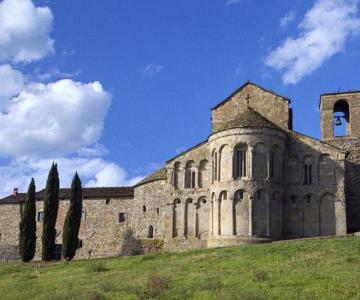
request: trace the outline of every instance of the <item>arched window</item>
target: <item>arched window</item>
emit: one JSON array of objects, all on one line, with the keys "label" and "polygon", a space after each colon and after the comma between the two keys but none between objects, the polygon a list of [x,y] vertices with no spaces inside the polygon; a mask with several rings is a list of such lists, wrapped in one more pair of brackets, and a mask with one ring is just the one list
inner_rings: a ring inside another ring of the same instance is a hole
[{"label": "arched window", "polygon": [[240,178],[242,177],[246,177],[247,173],[247,146],[243,144],[241,144],[236,146],[234,150],[233,163],[233,175],[234,179]]},{"label": "arched window", "polygon": [[144,214],[146,211],[146,207],[147,206],[143,205],[143,210]]},{"label": "arched window", "polygon": [[303,167],[303,177],[304,185],[309,185],[313,184],[313,175],[314,171],[313,164],[313,160],[312,156],[307,156],[304,158]]},{"label": "arched window", "polygon": [[350,122],[349,105],[347,101],[345,100],[338,100],[334,105],[333,115],[334,119],[334,136],[345,136],[350,134]]},{"label": "arched window", "polygon": [[186,163],[185,176],[185,188],[195,188],[196,178],[196,171],[195,162],[191,160]]},{"label": "arched window", "polygon": [[154,236],[154,229],[152,225],[150,225],[148,229],[148,233],[147,238],[153,238]]},{"label": "arched window", "polygon": [[207,186],[207,181],[206,170],[208,161],[206,160],[202,160],[199,165],[198,178],[198,184],[199,188],[204,188],[202,187]]},{"label": "arched window", "polygon": [[175,189],[179,189],[179,181],[180,167],[181,163],[180,162],[176,162],[174,165],[173,174],[173,185]]}]

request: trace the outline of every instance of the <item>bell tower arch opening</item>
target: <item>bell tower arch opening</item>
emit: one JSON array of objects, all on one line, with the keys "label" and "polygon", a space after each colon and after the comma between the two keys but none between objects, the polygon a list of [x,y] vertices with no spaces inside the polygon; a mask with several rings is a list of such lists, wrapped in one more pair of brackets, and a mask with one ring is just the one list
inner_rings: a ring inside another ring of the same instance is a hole
[{"label": "bell tower arch opening", "polygon": [[360,139],[360,91],[350,91],[348,92],[341,92],[326,94],[322,94],[320,98],[321,128],[321,140],[326,141],[334,141],[340,147],[341,141],[347,139]]},{"label": "bell tower arch opening", "polygon": [[342,99],[335,102],[333,110],[333,116],[334,120],[333,125],[333,133],[334,137],[338,137],[351,135],[350,120],[350,113],[349,104],[346,100]]}]

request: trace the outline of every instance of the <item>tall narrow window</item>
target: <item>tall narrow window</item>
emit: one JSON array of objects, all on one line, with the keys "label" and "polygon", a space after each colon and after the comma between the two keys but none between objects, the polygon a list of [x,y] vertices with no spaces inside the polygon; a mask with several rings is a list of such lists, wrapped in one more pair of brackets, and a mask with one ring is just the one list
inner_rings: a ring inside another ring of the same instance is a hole
[{"label": "tall narrow window", "polygon": [[237,146],[234,151],[234,164],[233,168],[234,174],[234,179],[238,178],[245,177],[247,173],[247,166],[246,168],[247,160],[246,158],[247,154],[246,146],[242,145],[238,146]]},{"label": "tall narrow window", "polygon": [[305,156],[304,163],[303,175],[304,177],[304,185],[309,185],[313,184],[313,160],[311,156],[307,156],[306,158]]}]

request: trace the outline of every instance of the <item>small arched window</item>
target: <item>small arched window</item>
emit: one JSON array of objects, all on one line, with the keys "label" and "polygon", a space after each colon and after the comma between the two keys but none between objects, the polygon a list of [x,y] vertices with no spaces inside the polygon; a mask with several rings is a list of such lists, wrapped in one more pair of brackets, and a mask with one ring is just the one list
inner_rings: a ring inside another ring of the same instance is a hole
[{"label": "small arched window", "polygon": [[309,185],[313,184],[313,160],[312,156],[306,156],[304,159],[303,167],[304,185]]},{"label": "small arched window", "polygon": [[246,177],[247,171],[247,146],[243,144],[239,145],[237,145],[234,150],[233,163],[233,173],[234,179],[240,178],[242,177]]},{"label": "small arched window", "polygon": [[349,105],[347,101],[345,100],[338,100],[334,105],[333,115],[334,119],[334,136],[345,136],[350,134],[350,122]]},{"label": "small arched window", "polygon": [[146,211],[146,207],[147,206],[143,205],[143,210],[144,214]]},{"label": "small arched window", "polygon": [[196,178],[196,171],[195,162],[193,161],[188,161],[186,165],[185,176],[185,188],[195,188]]}]

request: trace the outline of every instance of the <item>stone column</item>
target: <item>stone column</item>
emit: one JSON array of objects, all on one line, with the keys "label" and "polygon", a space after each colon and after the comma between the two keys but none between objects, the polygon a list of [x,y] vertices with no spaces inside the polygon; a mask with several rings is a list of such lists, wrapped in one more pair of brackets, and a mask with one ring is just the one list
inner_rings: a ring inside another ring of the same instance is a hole
[{"label": "stone column", "polygon": [[194,207],[194,228],[193,237],[197,237],[198,235],[197,228],[199,227],[198,224],[198,220],[197,216],[198,206],[197,202],[195,202],[193,203]]},{"label": "stone column", "polygon": [[213,236],[214,235],[213,226],[213,211],[214,201],[212,200],[210,200],[209,218],[209,236]]},{"label": "stone column", "polygon": [[271,155],[271,151],[270,149],[266,152],[267,168],[267,173],[266,180],[269,181],[270,179],[270,163]]},{"label": "stone column", "polygon": [[253,182],[254,178],[254,174],[253,169],[254,163],[253,158],[254,160],[254,147],[250,146],[252,147],[249,147],[249,157],[248,168],[249,176],[248,176]]},{"label": "stone column", "polygon": [[165,214],[165,237],[168,239],[173,238],[175,229],[174,228],[173,213],[174,215],[174,205],[173,203],[169,203],[168,205],[167,203]]},{"label": "stone column", "polygon": [[219,204],[219,200],[217,199],[215,199],[213,205],[214,203],[213,210],[213,223],[214,221],[213,228],[214,236],[219,236],[219,219],[220,215]]},{"label": "stone column", "polygon": [[252,236],[252,205],[254,198],[253,196],[249,196],[248,214],[249,214],[249,236]]},{"label": "stone column", "polygon": [[270,212],[271,214],[270,205],[270,195],[266,194],[266,200],[267,216],[266,232],[266,236],[269,237],[270,235],[270,221],[271,217]]}]

